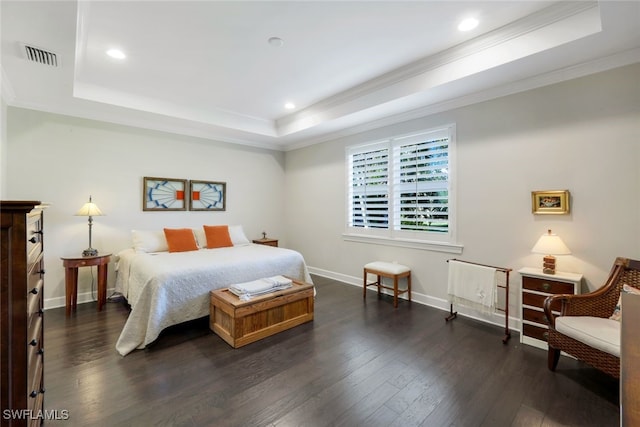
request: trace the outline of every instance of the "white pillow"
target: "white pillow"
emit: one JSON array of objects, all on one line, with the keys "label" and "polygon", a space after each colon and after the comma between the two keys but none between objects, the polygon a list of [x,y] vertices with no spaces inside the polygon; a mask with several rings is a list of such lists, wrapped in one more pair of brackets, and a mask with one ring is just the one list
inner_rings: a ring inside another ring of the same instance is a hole
[{"label": "white pillow", "polygon": [[200,228],[193,228],[193,230],[196,240],[198,247],[198,248],[202,249],[207,247],[207,245],[206,236],[203,228],[202,227]]},{"label": "white pillow", "polygon": [[230,237],[232,242],[234,246],[245,245],[250,244],[250,242],[244,233],[242,225],[229,225],[228,228]]},{"label": "white pillow", "polygon": [[[168,245],[163,230],[156,231],[144,230],[132,230],[133,249],[137,252],[144,252],[148,253],[157,252],[164,252],[168,251]],[[251,244],[246,236],[241,225],[228,226],[230,237],[234,246]],[[199,248],[206,248],[206,237],[203,228],[193,228],[197,244]]]},{"label": "white pillow", "polygon": [[168,245],[163,230],[156,231],[142,230],[132,230],[133,249],[138,253],[143,252],[149,253],[154,252],[164,252],[168,251]]}]

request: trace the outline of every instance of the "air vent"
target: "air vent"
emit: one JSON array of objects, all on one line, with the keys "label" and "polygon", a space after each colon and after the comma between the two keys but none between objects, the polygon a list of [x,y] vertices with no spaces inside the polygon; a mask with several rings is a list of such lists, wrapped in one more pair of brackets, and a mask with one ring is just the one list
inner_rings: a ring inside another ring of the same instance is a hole
[{"label": "air vent", "polygon": [[27,60],[49,66],[58,67],[58,54],[36,47],[28,45],[24,45]]}]

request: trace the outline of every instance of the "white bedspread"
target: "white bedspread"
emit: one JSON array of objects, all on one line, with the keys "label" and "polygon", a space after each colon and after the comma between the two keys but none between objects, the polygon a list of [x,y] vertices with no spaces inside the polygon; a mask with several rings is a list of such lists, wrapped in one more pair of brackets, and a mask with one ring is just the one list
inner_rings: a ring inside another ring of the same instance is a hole
[{"label": "white bedspread", "polygon": [[311,283],[311,278],[304,260],[301,254],[292,250],[262,245],[252,244],[248,245],[174,253],[163,252],[154,254],[136,253],[132,248],[119,253],[116,291],[121,292],[127,299],[132,309],[116,345],[117,351],[123,356],[137,348],[141,349],[155,340],[162,330],[170,326],[209,315],[210,296],[208,291],[226,287],[230,285],[276,275],[284,275]]}]

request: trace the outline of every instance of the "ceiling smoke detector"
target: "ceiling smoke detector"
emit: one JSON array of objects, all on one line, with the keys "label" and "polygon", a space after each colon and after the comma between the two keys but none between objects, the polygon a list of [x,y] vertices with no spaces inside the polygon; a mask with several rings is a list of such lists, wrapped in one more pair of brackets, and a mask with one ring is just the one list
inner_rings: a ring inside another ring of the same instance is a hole
[{"label": "ceiling smoke detector", "polygon": [[49,66],[58,67],[59,63],[58,56],[57,54],[31,45],[23,44],[25,55],[27,60]]}]

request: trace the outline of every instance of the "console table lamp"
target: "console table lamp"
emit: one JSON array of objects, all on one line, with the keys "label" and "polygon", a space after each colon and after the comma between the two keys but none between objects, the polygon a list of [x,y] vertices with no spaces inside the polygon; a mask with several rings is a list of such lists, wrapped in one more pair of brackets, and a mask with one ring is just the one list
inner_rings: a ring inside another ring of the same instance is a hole
[{"label": "console table lamp", "polygon": [[548,274],[555,274],[555,269],[556,259],[554,255],[566,255],[571,254],[569,249],[560,238],[549,229],[548,232],[540,237],[532,249],[531,252],[545,255],[543,259],[543,273]]},{"label": "console table lamp", "polygon": [[83,251],[82,256],[86,257],[99,255],[97,249],[93,249],[91,246],[92,242],[92,230],[93,216],[102,216],[104,215],[96,205],[92,201],[91,195],[89,198],[89,202],[85,203],[81,208],[75,215],[78,216],[88,216],[89,236],[89,247]]}]

